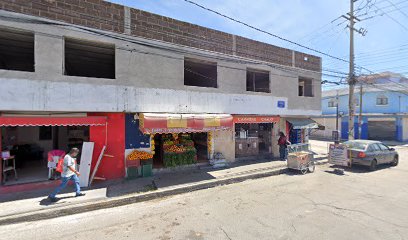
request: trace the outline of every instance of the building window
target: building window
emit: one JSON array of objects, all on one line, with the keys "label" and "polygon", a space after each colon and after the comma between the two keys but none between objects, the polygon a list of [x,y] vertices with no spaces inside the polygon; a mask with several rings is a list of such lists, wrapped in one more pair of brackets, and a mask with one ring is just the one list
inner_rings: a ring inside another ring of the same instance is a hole
[{"label": "building window", "polygon": [[64,74],[70,76],[90,77],[115,79],[115,49],[114,45],[97,42],[93,42],[74,39],[69,38],[65,38],[65,51]]},{"label": "building window", "polygon": [[336,107],[337,105],[335,100],[330,100],[328,103],[328,107]]},{"label": "building window", "polygon": [[246,80],[247,91],[259,92],[263,92],[270,93],[270,75],[268,71],[250,70],[249,68],[247,71],[247,82]]},{"label": "building window", "polygon": [[313,97],[313,80],[311,79],[303,78],[299,78],[298,83],[298,95],[300,96],[309,97]]},{"label": "building window", "polygon": [[385,96],[378,96],[376,100],[376,105],[388,105],[388,98]]},{"label": "building window", "polygon": [[30,32],[7,30],[9,29],[0,29],[0,69],[8,70],[23,71],[34,72],[34,33]]},{"label": "building window", "polygon": [[188,86],[206,87],[217,88],[217,63],[200,61],[201,60],[189,59],[186,58],[184,61],[184,84]]}]

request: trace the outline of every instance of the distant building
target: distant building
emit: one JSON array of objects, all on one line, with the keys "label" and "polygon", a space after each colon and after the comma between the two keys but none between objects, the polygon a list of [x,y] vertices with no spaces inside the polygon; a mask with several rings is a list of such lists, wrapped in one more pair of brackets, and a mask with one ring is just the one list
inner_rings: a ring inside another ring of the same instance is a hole
[{"label": "distant building", "polygon": [[[408,79],[402,75],[394,73],[386,72],[383,73],[360,77],[360,81],[367,82],[363,84],[362,117],[361,139],[385,140],[408,141]],[[338,128],[341,133],[341,139],[348,139],[348,86],[333,90],[322,91],[322,116],[314,119],[320,124],[325,126],[325,130],[318,130],[311,132],[314,137],[331,138],[332,131],[336,129],[336,104],[338,99],[338,109],[340,116],[338,119]],[[355,127],[354,125],[355,136],[358,136],[358,117],[360,110],[360,87],[357,85],[355,89],[355,102],[356,106],[355,113]]]}]

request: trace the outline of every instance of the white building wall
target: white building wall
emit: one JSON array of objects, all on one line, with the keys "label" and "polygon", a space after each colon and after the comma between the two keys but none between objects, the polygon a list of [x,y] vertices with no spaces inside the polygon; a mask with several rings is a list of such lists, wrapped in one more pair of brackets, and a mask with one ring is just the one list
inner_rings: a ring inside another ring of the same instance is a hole
[{"label": "white building wall", "polygon": [[[35,72],[28,72],[0,70],[0,85],[2,89],[0,96],[0,111],[19,111],[120,112],[124,111],[133,112],[227,113],[238,114],[295,115],[320,115],[321,73],[293,68],[282,69],[282,66],[273,67],[262,64],[252,64],[238,63],[225,60],[218,60],[218,88],[208,88],[184,86],[184,56],[213,60],[220,57],[238,60],[234,57],[155,41],[131,38],[149,44],[159,44],[164,47],[172,47],[190,54],[157,49],[137,44],[79,31],[73,28],[38,24],[30,24],[0,20],[0,26],[9,28],[22,29],[35,32]],[[115,44],[116,50],[116,79],[110,79],[67,76],[63,75],[64,61],[64,37],[69,37]],[[246,71],[248,67],[270,71],[271,87],[271,93],[246,92]],[[315,97],[298,97],[298,80],[299,76],[306,77],[314,79]],[[285,101],[285,108],[277,108],[277,100]]]},{"label": "white building wall", "polygon": [[91,84],[58,82],[11,79],[0,79],[0,84],[5,90],[0,96],[0,108],[4,111],[63,111],[86,112],[142,112],[207,113],[252,114],[277,115],[317,115],[321,111],[313,110],[278,108],[276,102],[281,101],[289,102],[287,98],[255,95],[215,93],[151,88],[140,88],[124,86],[105,85],[97,86]]},{"label": "white building wall", "polygon": [[[331,139],[332,137],[332,131],[335,131],[336,129],[336,118],[333,118],[324,117],[320,118],[313,118],[314,121],[323,126],[325,126],[325,130],[311,130],[311,132],[310,137],[315,137],[320,138]],[[341,133],[341,118],[339,118],[338,127],[338,129]]]}]

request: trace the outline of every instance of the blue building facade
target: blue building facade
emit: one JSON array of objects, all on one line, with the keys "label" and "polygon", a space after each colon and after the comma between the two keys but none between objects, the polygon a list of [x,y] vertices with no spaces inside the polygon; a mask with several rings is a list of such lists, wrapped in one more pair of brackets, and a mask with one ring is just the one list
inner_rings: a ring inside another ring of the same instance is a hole
[{"label": "blue building facade", "polygon": [[[404,94],[400,92],[387,92],[363,92],[363,100],[362,109],[363,113],[387,114],[408,113],[408,93]],[[336,114],[336,107],[334,106],[329,107],[329,101],[336,101],[336,95],[332,96],[322,97],[322,115]],[[338,97],[339,101],[339,111],[343,112],[344,114],[348,114],[348,95],[342,95]],[[383,105],[377,104],[377,98],[386,96],[388,103]],[[356,104],[356,113],[360,112],[359,111],[359,94],[355,94]],[[359,88],[356,88],[357,93]]]},{"label": "blue building facade", "polygon": [[[358,116],[360,112],[360,100],[359,85],[355,89],[355,100],[354,135],[361,139],[385,140],[408,141],[408,91],[402,89],[404,85],[408,88],[408,84],[404,83],[393,83],[385,84],[375,84],[382,87],[369,86],[371,87],[363,87],[362,108],[362,117],[361,136],[359,136]],[[322,115],[316,119],[323,122],[334,123],[336,116],[336,106],[337,102],[339,114],[338,123],[342,139],[348,139],[348,88],[332,90],[322,92]]]}]

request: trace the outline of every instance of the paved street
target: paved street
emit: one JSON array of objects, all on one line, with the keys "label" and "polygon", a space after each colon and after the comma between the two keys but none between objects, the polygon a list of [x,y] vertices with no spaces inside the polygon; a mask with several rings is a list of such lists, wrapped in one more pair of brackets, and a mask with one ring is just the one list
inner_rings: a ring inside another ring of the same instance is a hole
[{"label": "paved street", "polygon": [[408,239],[408,157],[407,159],[408,148],[399,149],[401,158],[399,167],[392,168],[387,166],[374,172],[368,172],[363,168],[356,168],[342,176],[333,174],[329,165],[319,166],[316,172],[304,176],[292,173],[204,190],[153,201],[135,204],[65,217],[36,222],[5,226],[0,227],[1,239]]}]

